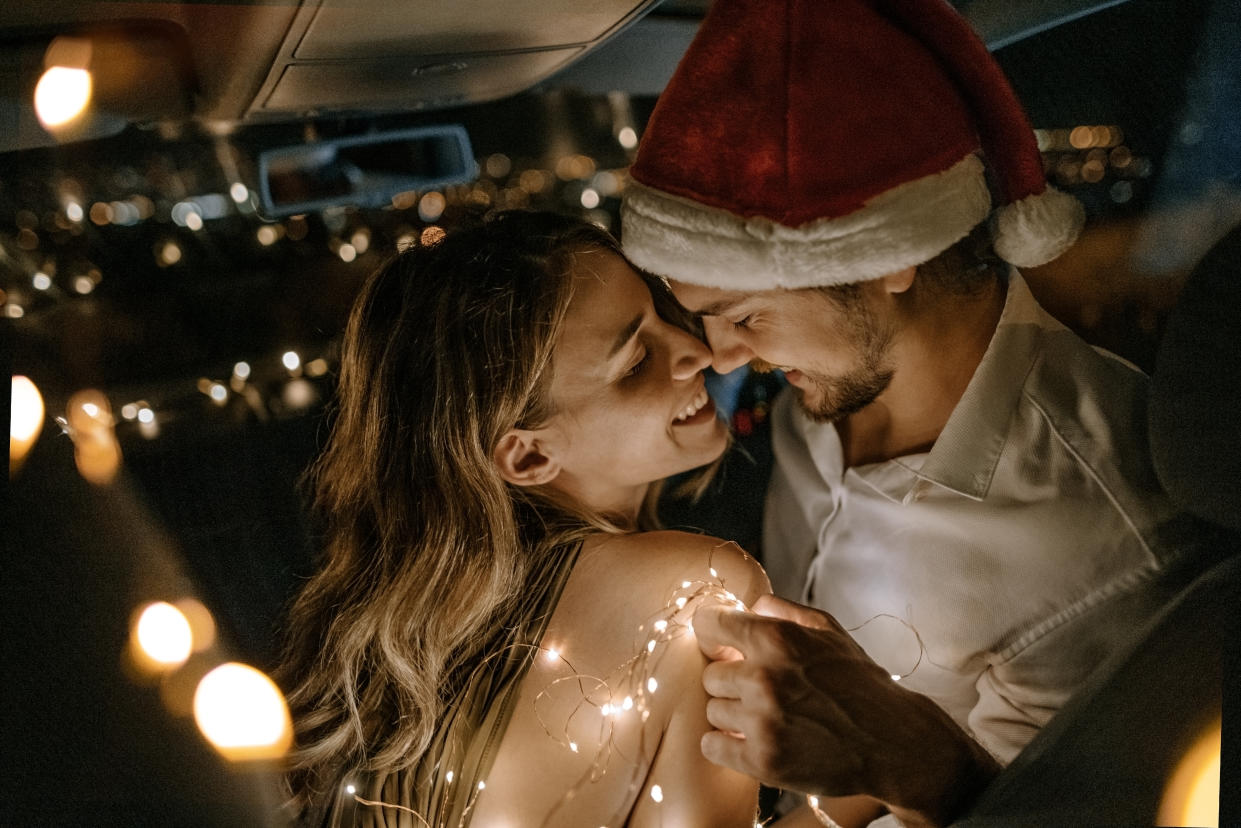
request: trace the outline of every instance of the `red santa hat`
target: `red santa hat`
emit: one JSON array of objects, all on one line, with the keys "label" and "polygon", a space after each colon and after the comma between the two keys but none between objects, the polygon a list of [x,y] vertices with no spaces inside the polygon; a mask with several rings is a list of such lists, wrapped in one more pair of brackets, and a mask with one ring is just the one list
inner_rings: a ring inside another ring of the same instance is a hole
[{"label": "red santa hat", "polygon": [[1084,218],[1078,200],[1047,185],[1033,129],[1002,72],[971,27],[944,0],[716,0],[655,108],[633,165],[622,211],[624,250],[637,265],[656,274],[691,283],[743,290],[808,287],[864,281],[926,262],[991,217],[995,251],[1012,265],[1033,266],[1050,261],[1073,244]]}]

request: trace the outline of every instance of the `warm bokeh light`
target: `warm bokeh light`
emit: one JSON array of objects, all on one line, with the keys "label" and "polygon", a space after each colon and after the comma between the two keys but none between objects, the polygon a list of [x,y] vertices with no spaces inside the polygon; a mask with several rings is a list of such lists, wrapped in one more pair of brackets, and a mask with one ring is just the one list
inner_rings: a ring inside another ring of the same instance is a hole
[{"label": "warm bokeh light", "polygon": [[170,266],[180,261],[182,257],[182,252],[181,248],[176,241],[170,240],[165,240],[156,244],[155,249],[155,253],[157,264],[162,267]]},{"label": "warm bokeh light", "polygon": [[280,758],[288,750],[292,739],[289,712],[283,695],[271,679],[254,667],[232,662],[219,666],[202,678],[194,694],[193,708],[195,720],[204,737],[226,758],[235,761]]},{"label": "warm bokeh light", "polygon": [[214,644],[216,637],[216,625],[213,617],[209,610],[198,600],[191,598],[177,600],[174,605],[182,614],[189,625],[192,635],[192,652],[201,652],[209,648]]},{"label": "warm bokeh light", "polygon": [[133,628],[133,639],[142,665],[161,670],[173,669],[185,663],[193,650],[193,634],[189,620],[177,607],[165,602],[156,602],[146,606],[141,612]]},{"label": "warm bokeh light", "polygon": [[1194,826],[1198,828],[1212,828],[1219,825],[1219,813],[1221,770],[1222,721],[1217,720],[1192,746],[1177,766],[1166,788],[1155,824],[1162,826]]},{"label": "warm bokeh light", "polygon": [[84,69],[54,66],[45,70],[36,86],[34,97],[34,104],[38,119],[45,128],[53,129],[65,126],[76,119],[85,111],[91,100],[93,84],[90,72]]},{"label": "warm bokeh light", "polygon": [[430,222],[439,219],[443,213],[446,207],[446,200],[443,194],[439,192],[432,191],[423,195],[419,202],[418,209],[419,216],[423,221]]},{"label": "warm bokeh light", "polygon": [[11,377],[10,445],[9,468],[10,479],[16,474],[42,430],[45,412],[43,399],[36,385],[27,377],[19,375]]},{"label": "warm bokeh light", "polygon": [[296,411],[307,409],[317,401],[318,395],[313,385],[306,380],[299,377],[290,380],[286,385],[282,393],[281,398],[284,404],[289,410]]},{"label": "warm bokeh light", "polygon": [[102,485],[109,483],[117,476],[121,463],[121,450],[114,431],[114,422],[110,405],[105,395],[96,390],[88,389],[77,393],[70,399],[67,407],[66,418],[75,449],[75,462],[82,477],[93,484]]}]

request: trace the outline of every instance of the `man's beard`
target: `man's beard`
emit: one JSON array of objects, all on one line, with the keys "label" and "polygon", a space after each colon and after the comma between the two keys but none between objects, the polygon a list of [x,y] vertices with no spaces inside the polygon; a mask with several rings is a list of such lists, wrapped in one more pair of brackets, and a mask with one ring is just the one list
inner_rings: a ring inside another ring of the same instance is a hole
[{"label": "man's beard", "polygon": [[867,364],[843,375],[831,377],[803,374],[804,378],[812,384],[817,399],[811,402],[805,389],[797,388],[797,400],[804,413],[811,419],[818,423],[837,422],[863,409],[875,400],[889,385],[893,374],[892,370],[876,365]]},{"label": "man's beard", "polygon": [[[800,369],[804,380],[811,385],[817,398],[810,402],[806,389],[796,388],[798,405],[810,419],[818,423],[837,422],[865,408],[887,389],[894,374],[886,359],[892,336],[891,330],[883,328],[869,311],[859,303],[852,303],[849,309],[853,312],[848,316],[860,356],[859,365],[840,375],[831,376],[812,373]],[[774,370],[775,366],[756,359],[750,364],[753,369],[764,372]]]}]

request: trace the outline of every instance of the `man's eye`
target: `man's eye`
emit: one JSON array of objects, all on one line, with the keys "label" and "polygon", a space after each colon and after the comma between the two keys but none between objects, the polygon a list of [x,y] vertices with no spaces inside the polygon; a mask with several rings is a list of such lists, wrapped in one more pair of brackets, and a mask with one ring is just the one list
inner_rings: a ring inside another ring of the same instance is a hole
[{"label": "man's eye", "polygon": [[640,373],[649,360],[650,356],[650,351],[645,351],[640,359],[629,369],[625,372],[624,377],[631,377]]}]

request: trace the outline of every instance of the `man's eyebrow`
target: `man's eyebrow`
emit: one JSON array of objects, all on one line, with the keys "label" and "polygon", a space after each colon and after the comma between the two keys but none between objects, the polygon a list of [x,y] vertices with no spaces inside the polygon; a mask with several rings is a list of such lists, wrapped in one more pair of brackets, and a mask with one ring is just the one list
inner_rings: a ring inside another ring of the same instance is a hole
[{"label": "man's eyebrow", "polygon": [[692,312],[694,316],[720,316],[742,303],[744,299],[735,299],[725,299],[712,302]]},{"label": "man's eyebrow", "polygon": [[633,318],[618,335],[608,353],[607,358],[610,360],[630,341],[640,327],[645,318],[645,312],[642,312]]}]

